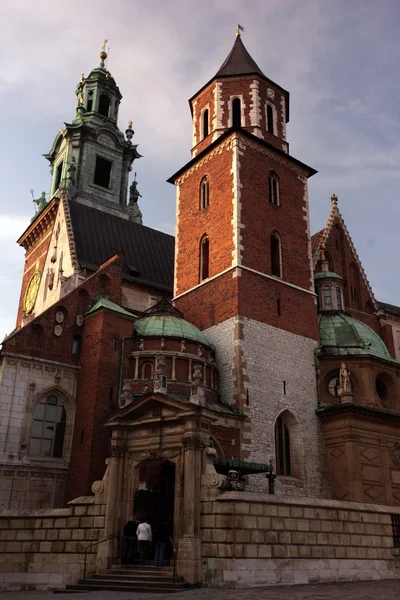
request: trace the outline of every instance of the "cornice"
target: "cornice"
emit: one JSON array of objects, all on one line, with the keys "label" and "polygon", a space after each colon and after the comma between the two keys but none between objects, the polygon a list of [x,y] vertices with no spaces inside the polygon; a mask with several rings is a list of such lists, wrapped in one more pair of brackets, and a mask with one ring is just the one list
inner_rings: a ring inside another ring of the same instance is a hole
[{"label": "cornice", "polygon": [[57,213],[58,205],[60,201],[58,197],[53,197],[53,198],[40,214],[35,219],[16,242],[26,250],[28,250],[36,245],[37,241],[51,228],[54,223],[55,217]]}]

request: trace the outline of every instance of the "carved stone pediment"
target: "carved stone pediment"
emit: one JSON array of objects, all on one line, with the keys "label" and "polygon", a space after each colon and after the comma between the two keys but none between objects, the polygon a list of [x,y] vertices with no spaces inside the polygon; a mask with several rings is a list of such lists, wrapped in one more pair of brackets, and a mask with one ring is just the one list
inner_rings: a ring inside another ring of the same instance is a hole
[{"label": "carved stone pediment", "polygon": [[142,421],[168,419],[169,421],[175,417],[179,419],[183,412],[187,414],[190,410],[200,415],[201,407],[189,402],[186,402],[177,397],[169,396],[163,394],[153,393],[148,393],[136,398],[131,403],[121,410],[110,416],[107,422],[108,425],[117,424],[122,424],[125,422],[138,422]]}]

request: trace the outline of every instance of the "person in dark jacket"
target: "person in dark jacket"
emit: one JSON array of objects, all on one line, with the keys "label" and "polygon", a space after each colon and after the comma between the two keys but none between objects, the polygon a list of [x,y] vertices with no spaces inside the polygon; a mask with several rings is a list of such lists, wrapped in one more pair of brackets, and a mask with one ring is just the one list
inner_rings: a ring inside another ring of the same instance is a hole
[{"label": "person in dark jacket", "polygon": [[125,524],[124,529],[124,538],[125,546],[123,560],[123,564],[132,564],[135,555],[137,551],[137,539],[136,532],[138,523],[135,517],[131,516],[129,521]]},{"label": "person in dark jacket", "polygon": [[168,527],[166,523],[160,523],[155,529],[153,534],[153,538],[155,542],[155,566],[163,566],[164,562],[164,557],[166,545],[169,540],[169,532]]}]

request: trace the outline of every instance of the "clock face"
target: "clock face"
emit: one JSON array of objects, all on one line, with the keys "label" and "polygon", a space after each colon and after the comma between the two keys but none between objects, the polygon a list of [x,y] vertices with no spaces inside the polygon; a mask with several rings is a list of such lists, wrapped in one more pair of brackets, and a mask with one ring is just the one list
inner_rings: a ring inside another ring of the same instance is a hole
[{"label": "clock face", "polygon": [[31,278],[28,284],[25,296],[24,307],[26,313],[29,314],[33,309],[37,295],[41,276],[40,271],[36,271]]}]

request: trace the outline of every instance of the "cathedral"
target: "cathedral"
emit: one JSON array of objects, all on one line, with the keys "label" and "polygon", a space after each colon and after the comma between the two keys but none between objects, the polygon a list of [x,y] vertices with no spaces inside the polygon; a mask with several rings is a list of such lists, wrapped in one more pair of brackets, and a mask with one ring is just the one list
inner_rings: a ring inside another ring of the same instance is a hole
[{"label": "cathedral", "polygon": [[[106,50],[100,52],[100,64],[78,82],[76,111],[45,156],[51,165],[51,193],[36,200],[36,213],[18,240],[26,254],[15,330],[3,340],[0,358],[0,513],[61,509],[100,490],[106,507],[100,538],[120,534],[129,515],[168,522],[179,553],[178,569],[187,582],[220,584],[216,561],[251,556],[236,549],[236,526],[222,527],[218,545],[213,530],[219,519],[207,513],[217,494],[234,505],[246,496],[247,507],[257,500],[262,519],[271,500],[321,506],[379,506],[379,514],[400,513],[400,307],[379,302],[374,295],[340,210],[338,197],[332,195],[325,228],[311,236],[307,182],[317,171],[291,155],[286,133],[290,104],[289,92],[268,78],[247,51],[238,32],[232,49],[217,73],[189,100],[193,127],[191,159],[167,180],[176,188],[176,237],[145,226],[139,206],[141,197],[136,180],[129,177],[135,160],[142,160],[130,121],[122,132],[117,124],[121,93],[106,65]],[[115,545],[109,543],[107,559],[115,555]],[[268,559],[263,550],[254,551],[259,560]]]}]

